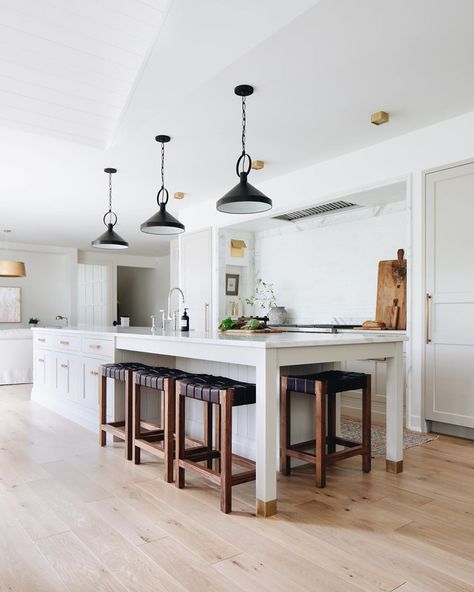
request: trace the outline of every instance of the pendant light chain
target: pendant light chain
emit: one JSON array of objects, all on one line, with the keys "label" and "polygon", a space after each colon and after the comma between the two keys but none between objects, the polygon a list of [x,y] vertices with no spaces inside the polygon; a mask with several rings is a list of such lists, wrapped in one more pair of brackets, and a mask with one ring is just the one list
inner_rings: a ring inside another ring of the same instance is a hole
[{"label": "pendant light chain", "polygon": [[161,145],[161,177],[162,183],[161,187],[163,190],[164,186],[164,171],[165,157],[165,153],[164,142],[162,142]]},{"label": "pendant light chain", "polygon": [[113,212],[112,211],[112,174],[113,173],[109,172],[109,213]]},{"label": "pendant light chain", "polygon": [[246,98],[244,95],[242,98],[242,155],[246,155]]}]

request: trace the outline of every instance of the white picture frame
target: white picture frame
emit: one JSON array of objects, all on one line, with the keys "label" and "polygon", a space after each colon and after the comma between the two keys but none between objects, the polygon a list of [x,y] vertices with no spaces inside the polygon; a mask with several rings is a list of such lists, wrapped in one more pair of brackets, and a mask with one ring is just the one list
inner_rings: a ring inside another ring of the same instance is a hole
[{"label": "white picture frame", "polygon": [[0,286],[0,323],[21,323],[21,287],[12,287]]}]

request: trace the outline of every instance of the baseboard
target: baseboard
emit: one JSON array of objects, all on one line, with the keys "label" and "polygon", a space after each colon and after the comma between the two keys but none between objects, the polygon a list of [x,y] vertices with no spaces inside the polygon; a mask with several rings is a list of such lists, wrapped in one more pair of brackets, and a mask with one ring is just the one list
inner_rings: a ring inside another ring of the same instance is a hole
[{"label": "baseboard", "polygon": [[457,437],[465,439],[474,440],[474,428],[455,425],[436,421],[428,420],[428,431],[445,435]]},{"label": "baseboard", "polygon": [[98,416],[97,411],[85,409],[72,401],[67,401],[61,400],[57,397],[51,397],[45,392],[33,387],[31,394],[31,400],[41,405],[73,422],[78,424],[92,432],[98,433]]}]

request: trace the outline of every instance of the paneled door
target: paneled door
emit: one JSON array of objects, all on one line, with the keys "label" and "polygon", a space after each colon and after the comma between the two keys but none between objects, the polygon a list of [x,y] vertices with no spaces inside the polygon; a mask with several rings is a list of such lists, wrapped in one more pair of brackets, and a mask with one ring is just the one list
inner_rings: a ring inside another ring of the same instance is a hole
[{"label": "paneled door", "polygon": [[202,231],[181,235],[180,240],[180,285],[185,295],[185,306],[189,308],[190,328],[197,333],[212,329],[210,325],[212,319],[211,310],[212,288],[212,229],[207,229]]},{"label": "paneled door", "polygon": [[427,419],[465,427],[474,427],[474,180],[474,163],[469,163],[426,174],[426,338],[425,413]]}]

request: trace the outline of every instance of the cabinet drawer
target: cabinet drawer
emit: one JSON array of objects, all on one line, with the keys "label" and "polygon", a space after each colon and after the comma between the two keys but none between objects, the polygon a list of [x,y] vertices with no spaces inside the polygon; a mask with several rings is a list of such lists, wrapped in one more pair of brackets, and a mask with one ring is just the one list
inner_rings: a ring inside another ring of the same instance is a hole
[{"label": "cabinet drawer", "polygon": [[34,333],[33,342],[35,347],[51,347],[51,344],[52,346],[54,340],[51,335],[45,334],[38,334]]},{"label": "cabinet drawer", "polygon": [[111,340],[92,338],[87,338],[83,337],[82,340],[82,352],[89,355],[97,355],[102,357],[111,358],[113,357],[113,341]]},{"label": "cabinet drawer", "polygon": [[54,336],[54,343],[51,345],[56,349],[67,351],[80,351],[80,337],[64,334],[66,335]]}]

